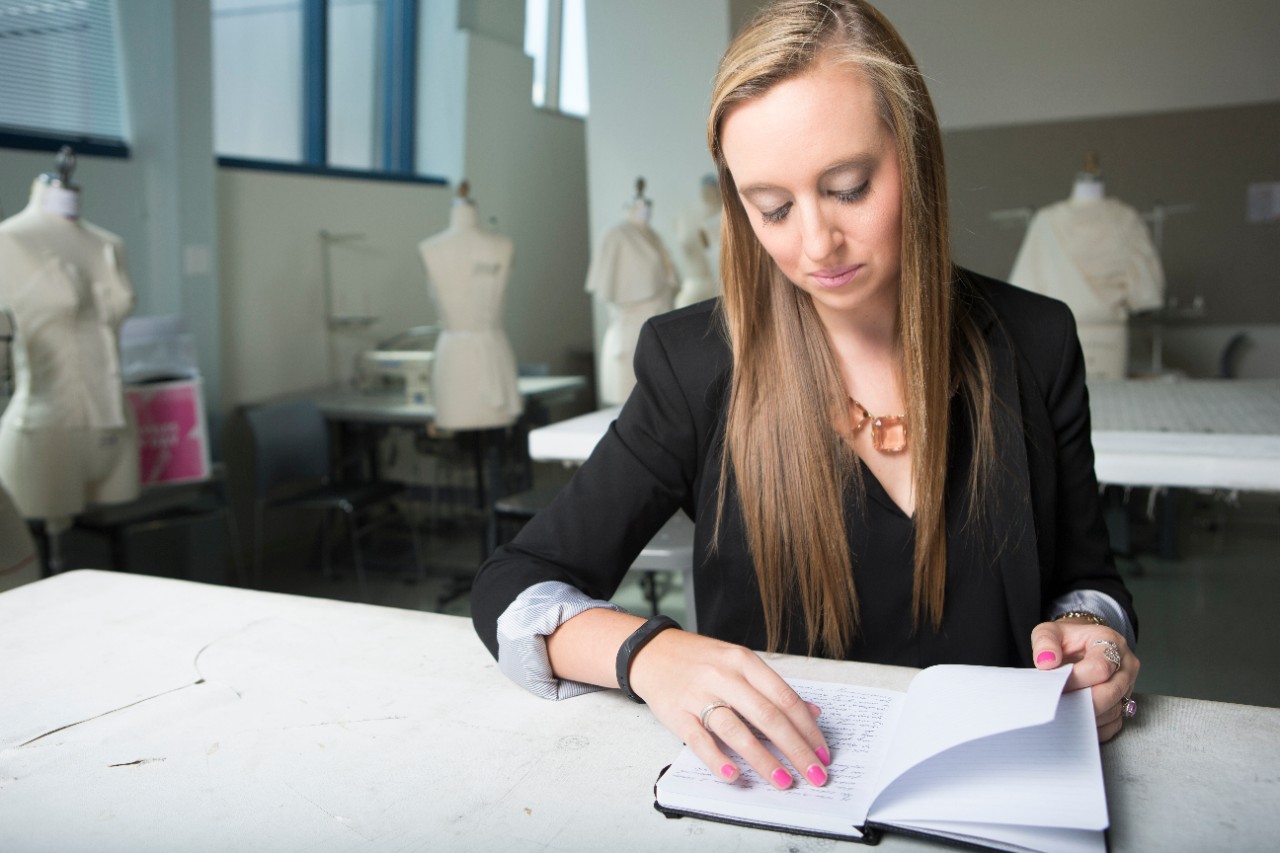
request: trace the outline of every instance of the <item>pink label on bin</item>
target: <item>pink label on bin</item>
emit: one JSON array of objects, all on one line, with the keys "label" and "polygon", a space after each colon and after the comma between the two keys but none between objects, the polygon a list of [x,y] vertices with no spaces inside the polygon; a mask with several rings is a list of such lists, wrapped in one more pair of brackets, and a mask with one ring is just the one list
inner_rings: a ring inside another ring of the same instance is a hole
[{"label": "pink label on bin", "polygon": [[193,380],[152,385],[129,386],[126,395],[134,412],[138,426],[141,482],[145,484],[206,479],[209,475],[209,457],[204,424],[202,400],[198,381]]}]

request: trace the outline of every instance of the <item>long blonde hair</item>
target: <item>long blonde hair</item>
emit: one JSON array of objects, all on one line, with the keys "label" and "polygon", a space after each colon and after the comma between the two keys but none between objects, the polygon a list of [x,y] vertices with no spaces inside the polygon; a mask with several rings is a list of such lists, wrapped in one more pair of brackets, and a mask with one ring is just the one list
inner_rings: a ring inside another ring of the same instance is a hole
[{"label": "long blonde hair", "polygon": [[[912,478],[916,499],[913,592],[913,623],[941,626],[947,559],[944,497],[948,456],[950,397],[957,384],[968,394],[975,423],[975,460],[991,461],[989,367],[985,346],[968,315],[953,306],[954,272],[950,252],[942,142],[934,109],[922,77],[900,35],[878,11],[861,0],[781,0],[764,9],[733,41],[721,62],[714,85],[707,140],[718,169],[725,210],[721,256],[724,295],[721,304],[734,361],[716,527],[723,520],[725,492],[735,488],[762,598],[769,650],[785,646],[786,610],[798,601],[804,615],[810,650],[838,656],[849,650],[859,623],[858,601],[845,524],[843,497],[853,481],[862,495],[861,479],[848,443],[832,439],[833,412],[847,418],[847,397],[830,343],[808,295],[785,279],[755,236],[721,149],[720,130],[727,111],[828,59],[854,64],[874,86],[881,118],[893,133],[900,167],[902,204],[900,297],[897,321],[897,351],[912,448]],[[973,465],[969,509],[979,509],[979,464]]]}]

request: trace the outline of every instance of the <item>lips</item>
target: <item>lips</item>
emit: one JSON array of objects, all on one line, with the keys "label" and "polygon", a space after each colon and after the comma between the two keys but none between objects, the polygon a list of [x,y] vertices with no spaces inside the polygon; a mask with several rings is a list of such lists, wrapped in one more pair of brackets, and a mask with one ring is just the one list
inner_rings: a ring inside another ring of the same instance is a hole
[{"label": "lips", "polygon": [[835,268],[830,268],[812,272],[810,276],[816,284],[824,288],[839,288],[854,279],[864,265],[858,264]]}]

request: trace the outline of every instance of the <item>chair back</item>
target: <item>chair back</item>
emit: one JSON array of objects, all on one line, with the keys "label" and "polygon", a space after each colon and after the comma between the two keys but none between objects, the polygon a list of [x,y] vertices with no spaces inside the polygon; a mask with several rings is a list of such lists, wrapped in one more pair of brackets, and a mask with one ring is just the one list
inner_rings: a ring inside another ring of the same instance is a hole
[{"label": "chair back", "polygon": [[254,495],[259,501],[277,486],[324,482],[329,475],[329,445],[328,428],[323,415],[313,402],[306,399],[261,405],[245,412],[254,450]]}]

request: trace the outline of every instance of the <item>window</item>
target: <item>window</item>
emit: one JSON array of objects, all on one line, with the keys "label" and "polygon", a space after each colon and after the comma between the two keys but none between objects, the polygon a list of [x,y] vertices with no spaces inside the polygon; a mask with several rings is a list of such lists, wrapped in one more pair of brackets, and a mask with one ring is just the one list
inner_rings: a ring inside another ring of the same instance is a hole
[{"label": "window", "polygon": [[212,0],[215,130],[215,148],[222,159],[240,165],[293,164],[320,171],[379,173],[412,178],[414,171],[415,96],[417,2],[413,0]]},{"label": "window", "polygon": [[13,147],[55,151],[63,144],[71,144],[81,153],[126,155],[114,3],[109,0],[0,0],[0,78],[3,82],[3,94],[0,98],[0,143]]},{"label": "window", "polygon": [[532,95],[533,105],[585,118],[588,112],[585,0],[526,0],[525,52],[534,59],[534,74]]},{"label": "window", "polygon": [[304,139],[302,131],[303,9],[302,0],[213,0],[211,7],[214,80],[215,150],[221,155],[274,161],[301,162]]}]

